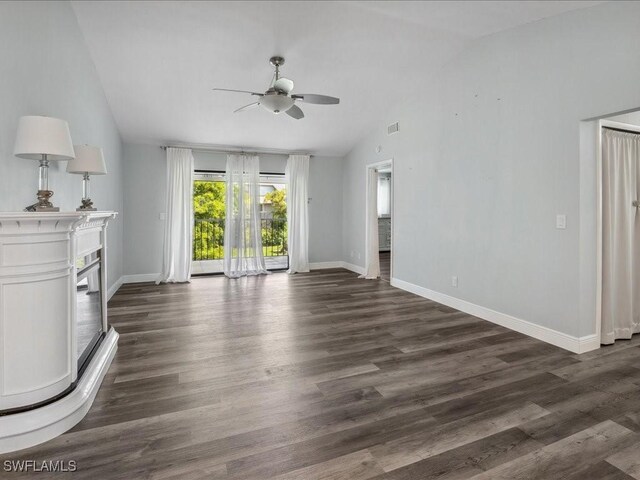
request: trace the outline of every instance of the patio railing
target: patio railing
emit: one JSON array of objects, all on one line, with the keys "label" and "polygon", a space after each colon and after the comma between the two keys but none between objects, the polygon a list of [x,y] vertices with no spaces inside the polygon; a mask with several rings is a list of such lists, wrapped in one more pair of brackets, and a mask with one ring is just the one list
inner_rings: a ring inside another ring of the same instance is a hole
[{"label": "patio railing", "polygon": [[[196,219],[194,227],[193,248],[193,261],[206,260],[220,260],[224,258],[224,233],[225,223],[224,219],[214,218],[209,218],[205,219]],[[263,255],[266,257],[276,257],[287,256],[287,239],[286,220],[282,219],[275,219],[271,217],[266,217],[261,219],[261,229],[263,248]]]}]

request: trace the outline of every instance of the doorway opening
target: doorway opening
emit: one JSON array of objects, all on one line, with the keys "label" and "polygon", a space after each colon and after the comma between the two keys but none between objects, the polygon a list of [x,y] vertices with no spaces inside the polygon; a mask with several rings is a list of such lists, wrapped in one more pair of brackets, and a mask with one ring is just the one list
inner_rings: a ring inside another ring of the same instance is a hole
[{"label": "doorway opening", "polygon": [[367,165],[366,172],[367,185],[366,206],[366,261],[364,278],[379,278],[389,283],[393,275],[393,211],[394,207],[393,182],[393,160],[389,159],[378,163]]},{"label": "doorway opening", "polygon": [[597,183],[598,187],[597,208],[597,269],[596,306],[596,338],[600,344],[611,344],[620,339],[629,339],[640,330],[640,250],[638,244],[640,234],[640,110],[599,119],[597,123]]},{"label": "doorway opening", "polygon": [[[195,171],[194,174],[193,197],[194,206],[192,275],[223,274],[225,217],[226,213],[226,186],[225,171]],[[260,175],[260,208],[262,249],[267,269],[271,271],[287,270],[289,266],[287,242],[286,195],[286,183],[284,174],[265,173]]]}]

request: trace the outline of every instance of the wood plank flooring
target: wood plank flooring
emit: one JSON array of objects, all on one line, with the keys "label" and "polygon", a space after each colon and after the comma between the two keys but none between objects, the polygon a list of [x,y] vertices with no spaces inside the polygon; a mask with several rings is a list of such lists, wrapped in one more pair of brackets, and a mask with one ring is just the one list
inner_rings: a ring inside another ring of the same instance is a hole
[{"label": "wood plank flooring", "polygon": [[[385,281],[358,280],[356,274],[337,269],[290,276],[282,273],[231,281],[223,277],[197,278],[185,285],[124,285],[110,302],[110,321],[121,334],[118,354],[88,415],[74,429],[42,445],[0,457],[0,478],[149,479],[379,479],[510,479],[640,479],[640,338],[578,356],[392,287]],[[76,460],[78,471],[66,474],[18,474],[1,471],[5,460]]]},{"label": "wood plank flooring", "polygon": [[391,271],[390,267],[391,259],[391,254],[390,250],[385,252],[379,252],[380,272],[380,278],[387,281],[390,281]]}]

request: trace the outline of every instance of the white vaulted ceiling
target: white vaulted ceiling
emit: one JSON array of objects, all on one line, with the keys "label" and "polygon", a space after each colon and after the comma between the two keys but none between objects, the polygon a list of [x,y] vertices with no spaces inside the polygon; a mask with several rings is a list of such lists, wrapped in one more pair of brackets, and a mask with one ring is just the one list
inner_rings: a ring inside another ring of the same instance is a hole
[{"label": "white vaulted ceiling", "polygon": [[[276,2],[80,1],[72,3],[124,141],[156,144],[189,143],[287,150],[304,150],[327,155],[344,155],[384,114],[394,102],[416,96],[431,74],[477,38],[564,12],[601,3],[592,1],[462,2]],[[213,86],[262,92],[268,87],[273,71],[267,60],[275,54],[287,59],[281,73],[295,81],[295,93],[317,93],[341,97],[340,106],[300,105],[307,117],[298,121],[286,115],[275,116],[260,108],[234,115],[232,110],[256,100],[248,95],[212,91]]]}]

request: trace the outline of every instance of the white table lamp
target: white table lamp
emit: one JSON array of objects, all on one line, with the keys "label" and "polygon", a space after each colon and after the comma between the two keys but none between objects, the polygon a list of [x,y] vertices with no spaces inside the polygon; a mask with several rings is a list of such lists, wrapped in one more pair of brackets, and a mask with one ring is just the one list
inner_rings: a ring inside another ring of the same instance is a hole
[{"label": "white table lamp", "polygon": [[77,174],[83,174],[83,196],[81,206],[76,209],[78,211],[97,210],[93,207],[93,203],[90,198],[90,175],[103,175],[107,173],[105,162],[103,154],[102,148],[88,145],[74,145],[75,154],[75,158],[69,161],[67,165],[67,172]]},{"label": "white table lamp", "polygon": [[41,116],[23,116],[19,120],[14,150],[14,155],[20,158],[38,160],[40,161],[39,169],[38,202],[25,208],[26,211],[60,211],[49,200],[53,193],[49,188],[48,179],[49,161],[71,160],[75,155],[67,121],[59,119]]}]

